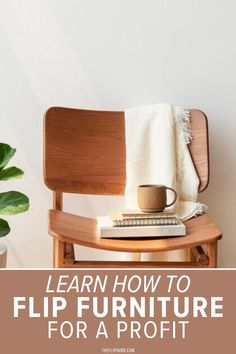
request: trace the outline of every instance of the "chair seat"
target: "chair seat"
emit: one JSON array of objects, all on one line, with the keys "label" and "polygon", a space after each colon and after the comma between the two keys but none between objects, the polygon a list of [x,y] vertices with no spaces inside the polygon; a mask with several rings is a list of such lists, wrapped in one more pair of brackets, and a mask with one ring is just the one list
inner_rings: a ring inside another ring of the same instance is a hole
[{"label": "chair seat", "polygon": [[54,237],[66,242],[99,249],[124,252],[156,252],[167,251],[185,248],[189,248],[204,244],[215,242],[222,237],[220,230],[206,214],[193,218],[185,222],[187,230],[187,235],[183,237],[176,237],[166,238],[137,240],[115,239],[101,239],[98,234],[96,225],[97,223],[95,218],[88,218],[56,210],[49,210],[49,233]]}]

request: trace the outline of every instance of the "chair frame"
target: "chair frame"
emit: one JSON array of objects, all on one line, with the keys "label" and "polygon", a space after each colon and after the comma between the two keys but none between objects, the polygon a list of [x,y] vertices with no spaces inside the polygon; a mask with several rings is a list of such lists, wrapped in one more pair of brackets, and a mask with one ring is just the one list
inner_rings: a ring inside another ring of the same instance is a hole
[{"label": "chair frame", "polygon": [[[53,209],[50,214],[63,215],[63,193],[118,195],[124,194],[125,180],[124,112],[96,111],[75,109],[59,107],[52,107],[45,113],[44,128],[44,177],[45,183],[53,192]],[[189,248],[189,262],[161,262],[157,261],[151,262],[139,262],[139,257],[134,261],[129,262],[119,261],[81,261],[75,260],[73,243],[84,244],[60,232],[55,233],[49,220],[49,232],[53,237],[53,267],[58,268],[76,268],[81,267],[86,268],[119,267],[132,267],[183,268],[213,268],[217,267],[217,242],[222,236],[220,230],[213,224],[207,216],[203,216],[204,231],[210,235],[203,239],[197,235],[193,241],[188,243],[179,247],[172,245],[173,241],[169,239],[165,251],[176,249]],[[191,122],[193,134],[193,139],[189,146],[190,153],[200,180],[199,192],[204,191],[209,183],[209,157],[208,126],[207,119],[204,113],[198,110],[191,110]],[[87,140],[91,138],[94,142],[91,149],[93,156],[102,156],[107,153],[103,146],[99,146],[99,152],[96,151],[96,139],[95,132],[97,128],[100,135],[103,128],[108,129],[116,155],[116,161],[112,163],[113,156],[108,156],[109,166],[106,166],[107,161],[101,158],[100,165],[94,166],[99,169],[100,175],[97,179],[97,170],[87,178],[84,174],[84,170],[88,171],[85,155],[87,148]],[[73,150],[77,148],[77,142],[74,138],[74,128],[80,130],[84,135],[80,143],[79,156],[70,155]],[[140,241],[133,241],[132,252],[136,252],[137,255],[148,250],[139,247]],[[110,176],[110,185],[106,183],[105,171],[116,165],[115,173]],[[65,152],[61,147],[59,143],[63,138],[63,131],[66,131],[67,137]],[[72,179],[69,170],[78,163],[83,167],[76,170]],[[91,242],[89,246],[102,249],[109,249],[109,246],[95,245]],[[113,240],[116,245],[115,251],[124,251],[117,240]],[[192,231],[192,224],[197,222],[189,220],[186,224],[188,229]],[[66,130],[68,119],[73,121],[70,130]],[[95,125],[91,131],[87,124],[90,119]],[[116,127],[110,123],[115,116]],[[114,140],[118,131],[119,135],[115,145]],[[72,162],[67,156],[72,156]],[[154,252],[160,252],[156,248]],[[103,123],[100,128],[99,122]]]}]

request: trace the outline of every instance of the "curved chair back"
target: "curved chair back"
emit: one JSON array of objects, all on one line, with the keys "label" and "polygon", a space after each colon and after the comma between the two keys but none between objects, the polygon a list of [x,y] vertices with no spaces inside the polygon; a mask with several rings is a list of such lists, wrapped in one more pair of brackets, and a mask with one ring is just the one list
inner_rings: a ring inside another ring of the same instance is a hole
[{"label": "curved chair back", "polygon": [[[123,195],[125,189],[126,177],[125,160],[126,156],[125,145],[125,135],[124,112],[106,111],[87,110],[56,107],[52,107],[45,113],[44,130],[44,179],[47,186],[54,191],[87,194],[110,195]],[[207,119],[203,112],[196,110],[191,110],[191,122],[193,138],[189,145],[189,149],[197,172],[200,180],[199,193],[207,187],[209,178],[208,130],[207,127]]]}]

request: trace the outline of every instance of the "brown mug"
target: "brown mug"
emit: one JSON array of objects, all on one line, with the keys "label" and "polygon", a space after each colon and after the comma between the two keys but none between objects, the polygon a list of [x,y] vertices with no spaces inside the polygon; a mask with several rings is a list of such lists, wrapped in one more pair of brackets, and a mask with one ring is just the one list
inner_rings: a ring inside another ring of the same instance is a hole
[{"label": "brown mug", "polygon": [[[142,185],[138,186],[138,205],[140,209],[144,212],[159,212],[163,211],[166,207],[170,207],[171,206],[176,202],[177,198],[177,194],[175,190],[171,188],[167,187],[163,185],[156,185],[148,184],[146,185]],[[174,194],[174,200],[169,204],[167,204],[167,201],[166,190],[171,190]]]}]

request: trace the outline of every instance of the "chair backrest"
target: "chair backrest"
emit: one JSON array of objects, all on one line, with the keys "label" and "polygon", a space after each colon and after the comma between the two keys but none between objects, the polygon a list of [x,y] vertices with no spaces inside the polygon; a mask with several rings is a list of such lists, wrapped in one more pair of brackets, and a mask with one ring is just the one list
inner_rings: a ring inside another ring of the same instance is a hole
[{"label": "chair backrest", "polygon": [[[126,177],[125,158],[126,158],[125,137],[124,112],[86,110],[56,107],[52,107],[45,113],[44,130],[44,179],[47,186],[54,191],[58,191],[85,194],[114,195],[123,195],[125,189]],[[200,180],[199,193],[207,187],[209,175],[208,137],[207,118],[200,110],[191,110],[191,122],[193,139],[189,146],[190,153]]]}]

